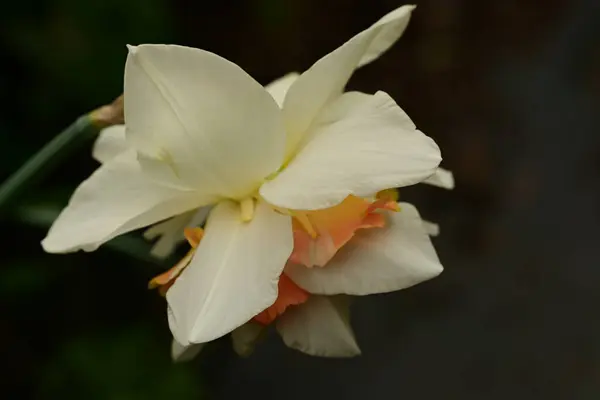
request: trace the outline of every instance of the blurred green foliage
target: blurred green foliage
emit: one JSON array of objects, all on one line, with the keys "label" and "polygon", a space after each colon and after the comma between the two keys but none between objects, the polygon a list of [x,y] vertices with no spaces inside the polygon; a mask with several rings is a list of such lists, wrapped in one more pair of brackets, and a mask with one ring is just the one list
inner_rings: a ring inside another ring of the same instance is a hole
[{"label": "blurred green foliage", "polygon": [[112,0],[94,1],[64,0],[36,0],[9,3],[3,6],[3,12],[0,16],[0,29],[3,51],[6,58],[0,88],[1,113],[9,118],[3,118],[0,127],[0,146],[6,148],[10,147],[12,151],[0,159],[0,177],[4,176],[22,162],[34,151],[72,121],[75,117],[110,101],[122,92],[122,72],[127,51],[125,45],[154,42],[174,42],[172,13],[169,7],[170,3],[164,0]]},{"label": "blurred green foliage", "polygon": [[105,335],[95,333],[72,340],[59,349],[44,368],[38,390],[44,398],[71,398],[95,400],[198,399],[201,395],[196,374],[183,364],[169,366],[170,361],[161,350],[165,343],[147,333],[153,328],[143,324],[120,331],[112,331]]},{"label": "blurred green foliage", "polygon": [[[37,1],[36,7],[31,7],[31,2],[16,2],[11,4],[12,10],[5,10],[3,17],[9,21],[2,21],[3,34],[13,56],[17,57],[26,68],[32,81],[28,82],[27,109],[31,115],[45,119],[64,111],[64,102],[88,103],[92,99],[113,99],[122,89],[122,73],[126,50],[125,44],[136,44],[142,42],[167,42],[172,39],[170,13],[165,0],[107,0],[95,2],[84,2],[77,0],[56,0],[52,1]],[[51,102],[47,96],[52,93]]]}]

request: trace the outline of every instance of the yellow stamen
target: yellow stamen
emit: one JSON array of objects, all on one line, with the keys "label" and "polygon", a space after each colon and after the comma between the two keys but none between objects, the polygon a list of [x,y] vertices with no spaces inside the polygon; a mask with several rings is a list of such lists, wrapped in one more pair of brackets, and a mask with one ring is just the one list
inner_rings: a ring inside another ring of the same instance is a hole
[{"label": "yellow stamen", "polygon": [[376,198],[380,200],[386,200],[391,201],[398,202],[399,198],[399,191],[396,189],[386,189],[381,191],[376,194]]},{"label": "yellow stamen", "polygon": [[318,234],[314,228],[308,217],[305,213],[301,212],[293,212],[293,217],[301,224],[304,229],[313,239],[317,238]]},{"label": "yellow stamen", "polygon": [[249,197],[244,199],[240,202],[241,214],[241,218],[243,222],[248,222],[252,220],[254,215],[255,207],[254,199]]},{"label": "yellow stamen", "polygon": [[159,286],[167,284],[179,275],[183,270],[190,262],[195,252],[195,249],[190,249],[188,252],[177,264],[167,271],[155,277],[149,282],[148,287],[149,289],[153,289]]}]

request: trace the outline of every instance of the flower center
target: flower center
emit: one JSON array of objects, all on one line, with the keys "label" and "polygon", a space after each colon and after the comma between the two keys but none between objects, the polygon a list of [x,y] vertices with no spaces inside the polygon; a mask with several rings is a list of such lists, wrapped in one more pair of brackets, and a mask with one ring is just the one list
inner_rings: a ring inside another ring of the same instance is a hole
[{"label": "flower center", "polygon": [[337,252],[343,246],[352,238],[359,229],[377,228],[385,226],[385,216],[378,211],[383,210],[398,211],[398,195],[396,190],[388,190],[378,193],[375,200],[371,201],[351,195],[338,205],[327,209],[312,211],[295,211],[291,212],[293,219],[294,249],[290,257],[290,261],[310,267],[318,266],[323,267]]},{"label": "flower center", "polygon": [[[373,201],[351,195],[338,205],[327,209],[312,211],[298,211],[274,208],[275,211],[292,216],[294,247],[288,262],[305,265],[307,267],[324,267],[338,251],[342,247],[350,240],[359,229],[380,228],[385,226],[385,218],[380,210],[399,211],[397,190],[385,190],[377,194]],[[294,283],[284,272],[279,281],[279,294],[274,304],[253,318],[254,320],[264,325],[271,323],[290,306],[304,303],[310,294]],[[204,234],[203,228],[185,228],[184,234],[192,249],[172,268],[152,279],[149,284],[150,288],[159,287],[159,292],[163,296],[190,262]],[[255,197],[247,197],[239,202],[242,221],[247,222],[253,220],[256,204]]]}]

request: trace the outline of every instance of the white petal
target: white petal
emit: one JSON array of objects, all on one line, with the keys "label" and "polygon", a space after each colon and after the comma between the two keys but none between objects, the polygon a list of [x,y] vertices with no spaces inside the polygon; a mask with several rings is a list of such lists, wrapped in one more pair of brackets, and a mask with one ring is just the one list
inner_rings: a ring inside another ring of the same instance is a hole
[{"label": "white petal", "polygon": [[236,65],[210,52],[180,46],[154,45],[142,45],[137,47],[131,47],[126,65],[124,98],[127,139],[140,151],[150,158],[166,164],[173,170],[173,174],[187,184],[227,198],[243,198],[257,188],[263,178],[279,168],[283,157],[285,142],[281,112],[276,103],[266,90]]},{"label": "white petal", "polygon": [[92,157],[101,163],[104,163],[121,154],[128,150],[130,147],[126,141],[125,136],[125,125],[113,125],[102,130],[99,135],[94,144],[92,152]]},{"label": "white petal", "polygon": [[293,83],[299,76],[299,74],[295,72],[292,72],[268,84],[265,88],[274,99],[281,108],[286,95],[286,94],[289,89]]},{"label": "white petal", "polygon": [[155,225],[145,231],[143,235],[148,240],[158,239],[151,250],[151,255],[158,258],[165,258],[172,254],[178,245],[185,240],[184,231],[185,227],[196,227],[203,224],[212,206],[205,206],[205,207],[182,214]]},{"label": "white petal", "polygon": [[206,342],[222,336],[243,324],[274,303],[277,297],[279,277],[292,250],[293,242],[290,217],[275,212],[269,206],[262,202],[257,205],[254,217],[250,222],[241,222],[239,204],[228,201],[222,201],[210,213],[203,238],[190,265],[186,268],[167,293],[167,298],[170,308],[169,321],[174,337],[182,344]]},{"label": "white petal", "polygon": [[[373,95],[356,91],[350,91],[344,93],[334,101],[327,105],[319,115],[315,121],[311,130],[303,138],[302,145],[308,143],[313,135],[321,128],[333,123],[335,123],[357,112],[361,112],[361,108],[369,101],[373,98]],[[416,128],[408,116],[407,117],[406,126],[403,128],[412,130]]]},{"label": "white petal", "polygon": [[257,342],[264,331],[265,327],[258,323],[251,321],[232,331],[231,336],[234,351],[239,355],[243,357],[247,357],[252,353]]},{"label": "white petal", "polygon": [[423,220],[422,222],[425,232],[430,236],[435,237],[439,235],[440,231],[439,225],[435,223]]},{"label": "white petal", "polygon": [[68,204],[51,227],[46,238],[41,242],[46,252],[61,253],[82,249],[88,251],[94,250],[103,243],[118,235],[146,226],[205,204],[213,200],[196,192],[179,190],[158,184],[143,174],[133,152],[126,152],[101,166],[85,181],[75,191]]},{"label": "white petal", "polygon": [[171,349],[171,357],[174,362],[183,362],[190,361],[195,358],[206,344],[206,343],[195,344],[186,346],[182,345],[173,339]]},{"label": "white petal", "polygon": [[387,14],[378,21],[374,26],[384,25],[386,28],[381,30],[377,36],[372,41],[361,59],[359,63],[359,67],[369,63],[378,58],[394,44],[401,36],[404,32],[409,22],[411,13],[415,9],[416,5],[405,5]]},{"label": "white petal", "polygon": [[401,211],[390,214],[385,228],[371,229],[359,231],[348,244],[341,248],[331,261],[324,268],[308,268],[298,265],[289,265],[285,272],[300,286],[311,293],[320,294],[342,294],[363,295],[401,290],[439,275],[443,270],[416,208],[409,203],[400,203]]},{"label": "white petal", "polygon": [[[336,121],[319,126],[310,136],[310,140],[302,150],[282,172],[272,180],[265,183],[259,192],[268,202],[283,208],[307,210],[326,208],[338,204],[350,194],[364,197],[383,189],[406,186],[420,182],[433,174],[441,160],[440,150],[433,140],[416,129],[408,117],[386,93],[378,91],[375,95],[366,97],[353,95],[356,101],[347,102],[348,113],[343,114],[335,102],[331,107],[339,117]],[[346,102],[345,95],[339,98],[338,102]]]},{"label": "white petal", "polygon": [[277,319],[276,327],[284,342],[287,346],[313,356],[334,357],[352,357],[360,354],[360,350],[357,344],[349,322],[349,313],[347,299],[339,297],[311,296],[306,303],[288,308],[284,314]]},{"label": "white petal", "polygon": [[453,175],[451,171],[441,168],[437,168],[436,173],[422,182],[428,184],[435,186],[446,189],[454,189],[455,184]]},{"label": "white petal", "polygon": [[358,66],[370,61],[379,53],[391,45],[390,39],[396,40],[403,32],[409,20],[413,6],[404,6],[390,13],[368,29],[358,34],[334,51],[319,60],[296,80],[287,93],[283,108],[288,141],[285,152],[290,156],[295,153],[296,147],[311,124],[326,104],[340,95],[353,72]]}]

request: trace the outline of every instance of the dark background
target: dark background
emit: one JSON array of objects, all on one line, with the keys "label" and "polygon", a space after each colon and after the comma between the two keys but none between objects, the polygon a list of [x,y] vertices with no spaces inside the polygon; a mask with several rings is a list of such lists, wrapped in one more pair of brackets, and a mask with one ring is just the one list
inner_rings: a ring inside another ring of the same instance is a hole
[{"label": "dark background", "polygon": [[[1,397],[9,399],[236,399],[248,396],[266,399],[540,399],[600,399],[600,264],[598,255],[600,214],[600,0],[415,0],[418,5],[406,34],[383,58],[357,72],[348,87],[368,92],[384,90],[391,94],[421,128],[441,145],[445,167],[454,171],[457,185],[453,192],[422,186],[402,190],[402,198],[415,202],[427,219],[440,222],[442,234],[434,241],[446,269],[439,278],[402,292],[356,299],[352,319],[364,355],[351,361],[310,358],[286,348],[274,334],[248,360],[235,357],[227,337],[212,345],[192,364],[170,364],[170,340],[163,298],[146,290],[147,280],[163,267],[146,261],[127,245],[110,244],[95,253],[61,256],[44,254],[39,244],[56,210],[64,205],[73,187],[96,168],[87,148],[72,157],[43,182],[27,192],[1,219],[0,314]],[[26,0],[3,3],[0,19],[0,179],[5,178],[76,117],[120,95],[126,43],[177,43],[211,50],[235,62],[263,84],[293,70],[300,71],[402,3],[390,0],[247,0],[243,1],[159,0]]]}]

